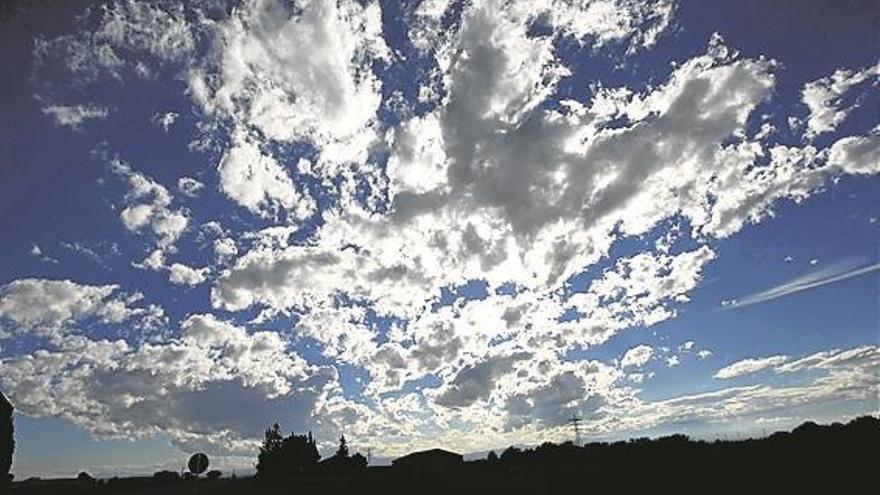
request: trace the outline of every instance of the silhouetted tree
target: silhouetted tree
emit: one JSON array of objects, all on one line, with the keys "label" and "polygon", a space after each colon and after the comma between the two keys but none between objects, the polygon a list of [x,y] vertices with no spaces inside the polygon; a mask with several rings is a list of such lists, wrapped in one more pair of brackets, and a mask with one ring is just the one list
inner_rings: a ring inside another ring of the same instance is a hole
[{"label": "silhouetted tree", "polygon": [[350,464],[353,470],[357,471],[362,470],[366,470],[368,466],[368,462],[365,456],[359,453],[355,453],[350,459]]},{"label": "silhouetted tree", "polygon": [[209,480],[217,480],[222,476],[222,472],[218,470],[211,470],[206,474],[206,478]]},{"label": "silhouetted tree", "polygon": [[348,474],[367,469],[367,459],[359,453],[351,455],[344,434],[339,440],[339,446],[336,452],[332,457],[320,462],[319,467],[319,472],[326,475],[335,475]]},{"label": "silhouetted tree", "polygon": [[496,463],[500,460],[498,456],[494,451],[490,451],[487,456],[487,461],[490,463]]},{"label": "silhouetted tree", "polygon": [[340,444],[336,452],[335,456],[341,458],[349,458],[349,450],[344,435],[342,435],[339,440]]},{"label": "silhouetted tree", "polygon": [[307,436],[292,434],[284,439],[282,446],[283,460],[283,464],[287,467],[294,470],[298,475],[310,471],[317,463],[320,459],[320,455],[317,450],[316,443],[310,431]]},{"label": "silhouetted tree", "polygon": [[500,459],[505,462],[512,462],[522,454],[522,451],[518,448],[514,446],[510,446],[502,452]]},{"label": "silhouetted tree", "polygon": [[0,488],[9,483],[12,479],[9,473],[11,467],[15,445],[14,437],[13,414],[13,408],[11,404],[1,392],[0,395]]},{"label": "silhouetted tree", "polygon": [[261,447],[256,467],[258,476],[269,477],[295,476],[312,470],[320,458],[315,441],[310,431],[307,436],[292,434],[284,439],[281,435],[279,426],[276,422],[271,429],[266,430],[264,441]]},{"label": "silhouetted tree", "polygon": [[283,440],[278,423],[274,423],[272,427],[266,430],[263,444],[260,448],[256,467],[258,476],[266,476],[270,477],[279,475],[282,471],[282,456],[281,452]]}]

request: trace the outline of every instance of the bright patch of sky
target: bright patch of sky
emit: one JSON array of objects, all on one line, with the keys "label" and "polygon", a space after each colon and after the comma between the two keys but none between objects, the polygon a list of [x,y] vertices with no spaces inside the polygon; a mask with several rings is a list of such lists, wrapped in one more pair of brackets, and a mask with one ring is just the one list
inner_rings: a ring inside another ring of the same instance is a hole
[{"label": "bright patch of sky", "polygon": [[[568,438],[567,419],[579,415],[591,440],[682,431],[699,436],[754,432],[755,423],[788,427],[804,419],[835,420],[878,411],[878,230],[880,226],[880,126],[876,55],[880,51],[866,3],[813,2],[537,1],[248,1],[161,2],[119,0],[100,5],[72,0],[48,13],[19,2],[4,8],[0,59],[6,68],[0,124],[0,387],[17,406],[21,451],[13,470],[18,476],[147,472],[180,466],[174,455],[205,450],[227,468],[250,466],[264,428],[276,421],[295,431],[313,430],[325,454],[342,432],[353,448],[386,458],[438,445],[465,453]],[[35,454],[61,436],[79,447],[43,458]]]}]

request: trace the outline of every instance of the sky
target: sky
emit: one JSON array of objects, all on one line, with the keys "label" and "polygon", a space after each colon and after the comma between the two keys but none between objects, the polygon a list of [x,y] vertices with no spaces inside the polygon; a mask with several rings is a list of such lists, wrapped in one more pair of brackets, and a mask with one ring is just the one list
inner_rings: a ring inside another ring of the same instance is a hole
[{"label": "sky", "polygon": [[286,432],[314,432],[322,454],[330,456],[340,435],[379,462],[423,448],[441,447],[468,454],[573,438],[567,419],[581,417],[585,441],[684,433],[697,438],[735,438],[793,427],[804,420],[841,421],[880,410],[880,104],[876,2],[560,0],[297,1],[270,0],[167,2],[21,2],[0,6],[0,253],[0,388],[16,406],[16,477],[139,474],[181,467],[190,453],[205,451],[219,469],[251,469],[264,430],[277,420]]}]

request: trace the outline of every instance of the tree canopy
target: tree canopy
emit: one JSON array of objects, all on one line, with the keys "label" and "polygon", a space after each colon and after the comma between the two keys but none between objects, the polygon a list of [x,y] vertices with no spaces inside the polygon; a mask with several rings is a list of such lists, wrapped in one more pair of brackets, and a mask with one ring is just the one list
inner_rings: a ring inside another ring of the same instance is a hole
[{"label": "tree canopy", "polygon": [[257,475],[263,477],[282,477],[297,476],[312,471],[320,458],[315,441],[310,431],[307,435],[297,435],[293,433],[286,437],[282,436],[279,425],[275,423],[272,427],[266,430],[263,444],[260,449],[257,466]]}]

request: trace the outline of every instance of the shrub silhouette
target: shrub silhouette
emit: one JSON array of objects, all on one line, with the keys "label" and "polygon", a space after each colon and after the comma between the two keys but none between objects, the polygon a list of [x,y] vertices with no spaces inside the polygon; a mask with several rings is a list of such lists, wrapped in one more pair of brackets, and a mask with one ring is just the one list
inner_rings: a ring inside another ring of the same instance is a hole
[{"label": "shrub silhouette", "polygon": [[222,472],[218,470],[212,470],[207,472],[206,477],[209,480],[215,480],[219,479],[222,475]]},{"label": "shrub silhouette", "polygon": [[80,484],[84,486],[88,486],[92,485],[96,483],[96,479],[86,472],[84,471],[78,474],[76,479],[80,482]]},{"label": "shrub silhouette", "polygon": [[181,478],[179,473],[173,471],[164,470],[153,473],[153,479],[155,482],[164,484],[178,482]]}]

